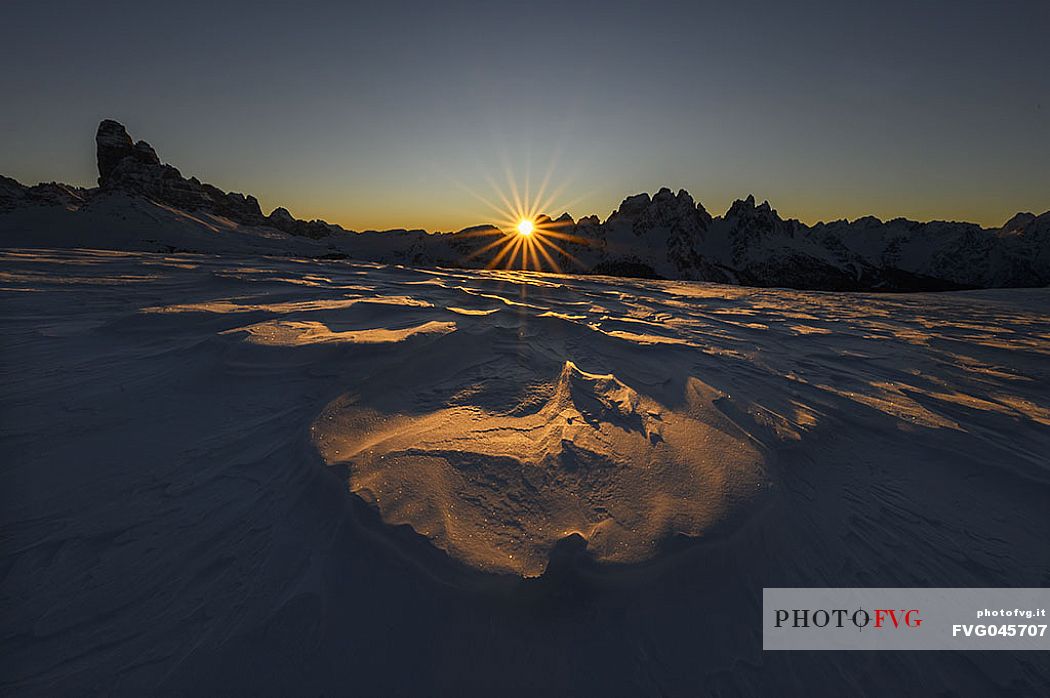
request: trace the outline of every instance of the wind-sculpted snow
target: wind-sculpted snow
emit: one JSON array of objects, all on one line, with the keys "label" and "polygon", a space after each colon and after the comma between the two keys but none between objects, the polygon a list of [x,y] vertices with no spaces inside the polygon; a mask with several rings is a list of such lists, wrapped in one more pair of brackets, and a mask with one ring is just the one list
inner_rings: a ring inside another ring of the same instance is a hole
[{"label": "wind-sculpted snow", "polygon": [[735,502],[747,499],[760,484],[762,458],[745,433],[712,406],[719,393],[691,378],[677,411],[637,393],[611,375],[592,375],[568,362],[552,381],[533,383],[517,403],[496,411],[473,404],[492,387],[472,366],[465,369],[472,377],[458,387],[453,376],[418,386],[420,391],[460,388],[449,395],[448,407],[413,415],[410,403],[393,415],[362,406],[359,397],[341,398],[328,407],[315,427],[315,437],[327,462],[351,465],[350,488],[380,509],[388,522],[408,524],[454,556],[483,570],[515,572],[527,577],[542,574],[554,543],[575,534],[583,537],[595,558],[604,562],[637,562],[653,556],[659,542],[675,531],[699,536],[717,522]]},{"label": "wind-sculpted snow", "polygon": [[699,283],[407,268],[372,264],[246,257],[34,249],[2,251],[2,426],[3,636],[0,640],[0,693],[41,695],[100,693],[197,695],[234,692],[393,695],[459,691],[463,675],[490,690],[514,676],[531,693],[686,695],[852,694],[859,685],[906,692],[978,695],[1046,693],[1046,658],[1015,653],[894,655],[892,671],[859,653],[839,659],[832,674],[817,653],[762,653],[756,614],[763,586],[1044,586],[1049,582],[1050,290],[1036,289],[893,295],[801,292]]}]

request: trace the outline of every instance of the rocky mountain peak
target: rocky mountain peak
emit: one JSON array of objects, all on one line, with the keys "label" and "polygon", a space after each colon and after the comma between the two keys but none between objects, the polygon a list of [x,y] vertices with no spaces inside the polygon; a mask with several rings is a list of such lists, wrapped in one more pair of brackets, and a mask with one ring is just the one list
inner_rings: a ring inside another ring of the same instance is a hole
[{"label": "rocky mountain peak", "polygon": [[1036,219],[1036,216],[1030,212],[1019,212],[1010,219],[1002,226],[1002,230],[1008,232],[1022,229]]},{"label": "rocky mountain peak", "polygon": [[85,202],[88,192],[82,188],[54,182],[46,183],[40,183],[31,187],[24,186],[15,179],[0,175],[0,212],[13,210],[23,206],[31,205],[60,206],[71,211],[75,211]]},{"label": "rocky mountain peak", "polygon": [[643,193],[625,198],[621,203],[618,209],[609,218],[618,217],[635,218],[648,208],[652,200],[648,193]]},{"label": "rocky mountain peak", "polygon": [[176,167],[162,163],[153,147],[145,141],[134,142],[124,126],[115,120],[107,119],[100,122],[96,135],[97,159],[100,186],[103,191],[145,196],[159,203],[191,211],[203,211],[227,218],[238,223],[249,225],[259,225],[267,222],[255,197],[238,193],[227,193],[211,185],[202,183],[194,177],[185,179]]},{"label": "rocky mountain peak", "polygon": [[703,225],[709,222],[711,218],[703,206],[696,203],[690,194],[681,188],[676,195],[669,187],[661,187],[653,197],[646,192],[625,198],[619,208],[610,215],[609,222],[624,221],[635,223],[641,223],[645,226],[667,224],[673,219],[693,219],[698,213]]},{"label": "rocky mountain peak", "polygon": [[140,140],[134,144],[132,151],[132,155],[136,160],[145,164],[154,165],[159,165],[160,161],[158,155],[151,145],[144,141]]},{"label": "rocky mountain peak", "polygon": [[269,214],[269,222],[279,228],[287,225],[294,225],[296,220],[286,208],[282,207],[277,207]]},{"label": "rocky mountain peak", "polygon": [[753,195],[748,195],[745,200],[736,199],[725,214],[725,219],[743,218],[748,216],[755,208],[755,201]]},{"label": "rocky mountain peak", "polygon": [[675,200],[675,197],[671,190],[667,187],[663,187],[652,197],[652,203],[666,205]]},{"label": "rocky mountain peak", "polygon": [[753,194],[749,194],[744,200],[736,200],[727,212],[725,218],[747,219],[756,217],[779,220],[779,216],[767,200],[757,205]]},{"label": "rocky mountain peak", "polygon": [[96,150],[99,175],[99,184],[104,187],[109,181],[111,175],[122,160],[126,157],[132,156],[134,152],[134,142],[123,125],[113,120],[107,119],[100,123],[96,133]]}]

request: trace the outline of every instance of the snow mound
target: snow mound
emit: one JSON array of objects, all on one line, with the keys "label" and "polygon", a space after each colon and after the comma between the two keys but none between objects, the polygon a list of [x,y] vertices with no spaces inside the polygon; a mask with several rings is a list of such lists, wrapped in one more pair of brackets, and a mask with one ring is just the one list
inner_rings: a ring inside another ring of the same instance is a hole
[{"label": "snow mound", "polygon": [[539,405],[521,404],[500,412],[464,402],[421,414],[384,414],[347,396],[328,405],[313,428],[314,440],[327,463],[349,465],[351,489],[377,507],[388,524],[407,524],[457,559],[485,571],[537,576],[545,571],[550,551],[560,539],[579,534],[597,561],[627,563],[647,560],[670,533],[700,536],[757,488],[763,477],[763,456],[746,435],[712,404],[718,392],[694,378],[688,381],[681,410],[672,410],[630,388],[614,376],[588,373],[567,360],[558,376],[532,391],[547,394]]}]

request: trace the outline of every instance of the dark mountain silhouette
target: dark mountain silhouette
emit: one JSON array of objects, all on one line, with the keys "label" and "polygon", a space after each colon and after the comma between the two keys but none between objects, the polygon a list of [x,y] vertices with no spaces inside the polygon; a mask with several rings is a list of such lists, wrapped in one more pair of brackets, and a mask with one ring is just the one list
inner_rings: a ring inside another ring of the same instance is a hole
[{"label": "dark mountain silhouette", "polygon": [[[1050,214],[1018,213],[999,229],[986,229],[975,224],[938,221],[922,223],[900,218],[885,222],[871,216],[808,226],[794,219],[782,219],[767,201],[757,205],[753,195],[734,202],[724,216],[714,217],[686,191],[663,188],[652,196],[644,193],[628,197],[603,223],[594,215],[575,221],[566,213],[553,220],[544,216],[536,222],[540,230],[557,230],[559,250],[550,250],[551,259],[564,272],[708,281],[746,285],[846,291],[902,291],[1050,285]],[[503,233],[489,225],[474,226],[451,234],[409,230],[354,232],[321,220],[300,220],[281,206],[264,215],[255,196],[223,191],[162,162],[153,147],[144,141],[134,141],[120,122],[104,120],[96,133],[99,186],[91,189],[54,183],[25,186],[10,178],[0,176],[0,245],[9,246],[91,247],[140,250],[261,253],[353,259],[424,266],[485,267],[497,260],[500,248],[485,249]],[[541,268],[552,270],[548,260],[537,260]]]}]

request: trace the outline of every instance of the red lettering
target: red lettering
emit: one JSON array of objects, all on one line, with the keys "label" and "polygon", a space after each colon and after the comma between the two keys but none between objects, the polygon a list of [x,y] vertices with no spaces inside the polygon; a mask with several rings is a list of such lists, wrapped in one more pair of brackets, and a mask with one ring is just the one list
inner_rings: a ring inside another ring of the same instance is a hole
[{"label": "red lettering", "polygon": [[881,628],[884,618],[888,615],[895,629],[900,626],[894,609],[875,609],[875,614],[876,618],[875,623],[875,628]]},{"label": "red lettering", "polygon": [[920,612],[918,609],[875,609],[875,628],[882,628],[884,622],[888,621],[894,629],[900,629],[902,621],[909,628],[915,628],[920,627],[923,621],[918,617]]}]

